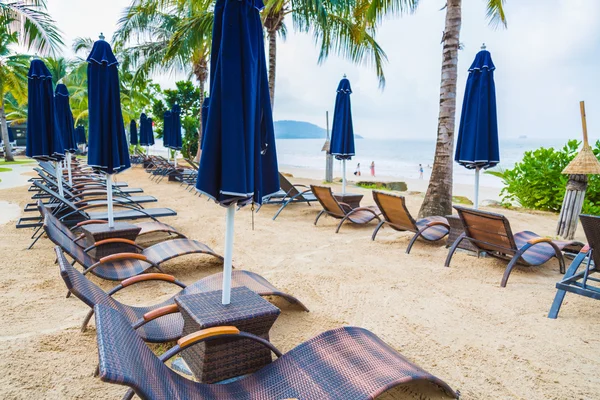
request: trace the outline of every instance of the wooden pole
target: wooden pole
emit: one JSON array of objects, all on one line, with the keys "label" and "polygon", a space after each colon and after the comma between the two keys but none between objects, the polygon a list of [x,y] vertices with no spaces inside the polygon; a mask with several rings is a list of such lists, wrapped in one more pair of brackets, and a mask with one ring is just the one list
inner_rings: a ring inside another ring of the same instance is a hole
[{"label": "wooden pole", "polygon": [[586,120],[585,105],[584,101],[580,101],[580,108],[582,123],[583,134],[583,138],[584,146],[587,146],[588,144],[587,124]]},{"label": "wooden pole", "polygon": [[[326,172],[325,181],[331,183],[333,180],[333,156],[332,156],[330,151],[330,147],[329,147],[326,152]],[[329,124],[328,111],[326,111],[326,122],[327,140],[330,144]]]}]

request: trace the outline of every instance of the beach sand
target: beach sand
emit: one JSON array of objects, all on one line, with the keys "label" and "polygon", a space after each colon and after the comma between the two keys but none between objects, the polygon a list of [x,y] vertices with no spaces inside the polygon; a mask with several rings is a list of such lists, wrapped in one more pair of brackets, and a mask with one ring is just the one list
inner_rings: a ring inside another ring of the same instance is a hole
[{"label": "beach sand", "polygon": [[[344,226],[338,235],[333,232],[338,221],[323,217],[316,227],[312,224],[320,206],[296,205],[288,207],[275,221],[270,220],[278,208],[267,205],[255,214],[253,231],[250,207],[243,208],[236,216],[234,266],[259,273],[282,290],[295,295],[312,310],[307,313],[278,299],[274,302],[283,311],[271,331],[271,341],[284,352],[323,331],[343,325],[362,326],[374,332],[409,359],[461,391],[463,399],[600,399],[600,350],[598,302],[569,294],[557,321],[546,317],[555,294],[554,284],[561,278],[556,260],[535,268],[516,268],[505,289],[498,286],[506,263],[492,258],[479,259],[462,252],[455,256],[450,269],[443,266],[447,251],[443,245],[418,242],[408,256],[404,251],[411,235],[383,228],[374,243],[369,239],[375,226]],[[126,390],[122,387],[104,383],[92,376],[98,361],[93,321],[85,334],[78,329],[89,308],[76,298],[65,298],[66,288],[58,273],[50,241],[44,237],[32,250],[27,250],[32,230],[15,230],[14,220],[0,227],[0,399],[98,399],[119,398]],[[225,209],[184,191],[177,183],[152,183],[138,166],[117,177],[161,200],[155,205],[176,209],[179,215],[163,220],[221,253],[223,249]],[[209,256],[195,255],[166,262],[164,269],[188,284],[223,268]],[[526,213],[504,210],[515,231],[528,229],[548,236],[554,232],[557,215],[547,213]],[[152,304],[177,291],[171,286],[154,282],[130,287],[116,298],[132,304]],[[440,398],[439,391],[428,389],[424,396],[420,386],[394,390],[382,398]],[[25,186],[0,191],[0,200],[24,206],[31,194]],[[408,208],[416,215],[423,195],[409,195]],[[352,187],[351,191],[365,193],[364,205],[373,204],[369,191]],[[106,291],[116,284],[91,277]],[[296,183],[311,183],[306,179],[295,179]],[[165,346],[151,346],[164,352]]]}]

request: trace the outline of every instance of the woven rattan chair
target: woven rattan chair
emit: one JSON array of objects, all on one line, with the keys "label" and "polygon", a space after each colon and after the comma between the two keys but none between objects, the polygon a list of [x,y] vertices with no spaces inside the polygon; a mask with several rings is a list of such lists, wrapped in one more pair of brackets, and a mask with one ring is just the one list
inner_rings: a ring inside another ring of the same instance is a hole
[{"label": "woven rattan chair", "polygon": [[525,231],[513,234],[508,220],[503,215],[454,205],[463,224],[465,232],[459,236],[450,249],[445,265],[449,267],[452,256],[461,241],[468,240],[479,250],[496,257],[510,260],[507,266],[500,286],[505,287],[512,271],[517,263],[527,266],[537,266],[545,263],[555,256],[560,262],[560,272],[564,273],[564,259],[562,251],[566,249],[572,252],[578,252],[585,244],[575,241],[559,241],[540,236],[530,231]]},{"label": "woven rattan chair", "polygon": [[373,197],[384,218],[375,229],[372,236],[372,240],[375,240],[376,235],[384,225],[388,225],[392,228],[398,231],[409,231],[414,233],[405,253],[410,253],[411,248],[419,237],[431,242],[434,242],[443,239],[449,232],[449,226],[446,218],[439,216],[434,216],[425,218],[415,221],[406,207],[405,197],[379,191],[373,191]]},{"label": "woven rattan chair", "polygon": [[341,227],[346,220],[348,220],[356,224],[366,224],[374,220],[381,221],[378,215],[381,215],[381,211],[375,206],[353,208],[345,203],[339,202],[333,195],[331,188],[319,186],[311,185],[311,190],[316,197],[323,208],[316,217],[314,224],[316,225],[320,217],[325,214],[337,219],[341,220],[337,227],[335,232],[338,233]]},{"label": "woven rattan chair", "polygon": [[[155,305],[143,307],[136,307],[127,305],[115,300],[112,296],[123,289],[141,282],[154,281],[161,281],[179,286],[183,289],[175,296],[217,290],[222,287],[222,273],[214,274],[204,278],[188,286],[177,280],[174,276],[161,273],[149,273],[126,279],[107,293],[87,278],[67,261],[61,248],[57,245],[55,249],[61,276],[69,291],[92,309],[83,321],[81,331],[85,330],[93,314],[94,305],[101,304],[111,307],[124,315],[131,325],[136,327],[144,340],[150,342],[163,342],[175,340],[182,336],[183,318],[177,312],[174,297]],[[279,290],[261,276],[253,272],[241,270],[234,270],[232,274],[232,287],[245,286],[262,296],[273,296],[282,297],[292,304],[296,304],[304,310],[309,311],[299,300],[292,296]]]},{"label": "woven rattan chair", "polygon": [[[150,269],[155,268],[162,272],[160,264],[176,257],[193,254],[208,254],[222,261],[224,259],[203,243],[188,239],[175,239],[159,243],[144,249],[139,246],[134,242],[126,239],[107,239],[84,248],[77,243],[82,236],[77,237],[70,231],[59,225],[52,215],[46,215],[43,227],[50,240],[55,244],[60,247],[84,268],[84,275],[90,273],[106,280],[123,280],[143,273]],[[119,253],[104,257],[98,260],[87,254],[90,250],[103,245],[116,243],[128,244],[133,250],[141,252]]]},{"label": "woven rattan chair", "polygon": [[[458,394],[448,384],[409,361],[371,332],[359,327],[345,327],[327,331],[305,342],[283,355],[270,343],[266,340],[233,327],[214,327],[188,335],[178,340],[177,345],[157,358],[122,315],[109,307],[98,305],[95,310],[99,357],[99,376],[102,381],[128,386],[132,388],[123,399],[130,399],[135,394],[141,398],[151,400],[168,399],[207,400],[234,399],[239,400],[266,399],[338,400],[343,399],[362,400],[373,399],[387,390],[396,386],[419,381],[428,381],[440,387],[449,397],[458,398]],[[234,338],[259,342],[271,350],[278,359],[254,373],[232,382],[220,384],[204,384],[189,380],[169,369],[164,363],[185,349],[209,340],[217,340],[224,338]]]},{"label": "woven rattan chair", "polygon": [[[574,259],[561,281],[556,284],[557,292],[548,317],[553,319],[557,318],[559,312],[566,294],[568,292],[598,300],[600,300],[600,279],[593,275],[600,272],[598,268],[600,264],[600,217],[588,215],[580,215],[579,217],[588,243]],[[577,272],[582,265],[584,267],[583,271]]]}]

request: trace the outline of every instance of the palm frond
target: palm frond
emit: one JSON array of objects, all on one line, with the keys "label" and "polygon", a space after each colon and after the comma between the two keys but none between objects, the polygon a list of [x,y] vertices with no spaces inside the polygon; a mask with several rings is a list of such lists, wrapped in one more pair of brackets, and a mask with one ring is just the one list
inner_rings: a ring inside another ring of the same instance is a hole
[{"label": "palm frond", "polygon": [[507,21],[504,9],[505,0],[487,0],[487,11],[486,16],[491,26],[496,28],[499,26],[507,27]]}]

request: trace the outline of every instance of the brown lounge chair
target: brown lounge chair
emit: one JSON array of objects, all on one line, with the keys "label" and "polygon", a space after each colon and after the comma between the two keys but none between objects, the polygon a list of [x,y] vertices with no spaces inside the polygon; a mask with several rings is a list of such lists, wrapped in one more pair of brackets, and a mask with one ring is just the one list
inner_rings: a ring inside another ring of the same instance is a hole
[{"label": "brown lounge chair", "polygon": [[431,242],[438,241],[448,235],[450,227],[446,218],[439,216],[434,216],[425,218],[415,221],[408,210],[406,206],[404,197],[378,191],[373,191],[373,197],[384,218],[375,229],[372,236],[372,240],[374,240],[379,230],[386,224],[398,231],[409,231],[415,233],[406,250],[406,254],[410,253],[411,248],[419,237]]},{"label": "brown lounge chair", "polygon": [[[419,381],[428,381],[440,387],[449,397],[458,398],[459,394],[443,381],[427,372],[408,360],[370,331],[356,327],[345,327],[327,331],[301,344],[284,355],[266,340],[231,326],[215,327],[196,332],[179,339],[176,345],[158,357],[149,348],[120,313],[106,306],[99,305],[95,307],[99,362],[99,376],[102,381],[123,385],[132,388],[123,399],[130,399],[135,394],[142,399],[153,400],[179,399],[198,400],[300,399],[305,400],[363,400],[372,399],[396,386]],[[205,384],[189,380],[168,368],[164,363],[185,349],[209,340],[234,339],[242,341],[256,341],[271,350],[279,358],[258,371],[235,380],[220,384]]]},{"label": "brown lounge chair", "polygon": [[570,252],[577,253],[585,245],[577,241],[559,241],[540,236],[530,231],[523,231],[513,235],[509,222],[504,215],[458,206],[454,206],[462,222],[465,232],[459,236],[450,249],[444,266],[449,267],[452,256],[462,240],[469,240],[477,249],[495,257],[510,260],[501,282],[501,287],[505,287],[512,271],[517,263],[527,266],[537,266],[545,263],[555,256],[559,260],[561,273],[565,274],[565,266],[562,251],[566,249]]},{"label": "brown lounge chair", "polygon": [[331,188],[319,186],[311,185],[311,191],[316,197],[323,208],[316,217],[314,225],[316,225],[320,217],[325,214],[341,220],[336,229],[336,233],[338,233],[343,223],[348,220],[356,224],[366,224],[374,220],[381,221],[379,217],[381,213],[379,209],[375,206],[353,208],[345,203],[339,202],[333,195]]},{"label": "brown lounge chair", "polygon": [[[126,279],[107,293],[87,278],[67,261],[60,247],[56,246],[55,251],[60,269],[60,273],[69,291],[92,309],[83,321],[81,330],[85,331],[88,323],[93,315],[93,309],[95,305],[100,304],[110,307],[120,312],[136,329],[139,335],[147,342],[160,343],[175,340],[182,336],[184,322],[173,297],[158,304],[143,307],[126,305],[114,299],[113,295],[125,288],[141,282],[154,281],[160,281],[176,285],[183,289],[176,296],[217,290],[222,287],[222,273],[210,275],[188,286],[177,280],[174,276],[160,273],[149,273]],[[298,304],[303,310],[309,311],[299,300],[292,296],[279,290],[264,278],[253,272],[242,270],[234,270],[232,274],[232,287],[244,286],[262,296],[273,296],[282,297],[292,304]]]}]

